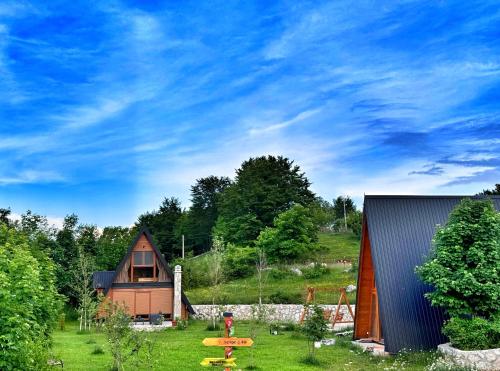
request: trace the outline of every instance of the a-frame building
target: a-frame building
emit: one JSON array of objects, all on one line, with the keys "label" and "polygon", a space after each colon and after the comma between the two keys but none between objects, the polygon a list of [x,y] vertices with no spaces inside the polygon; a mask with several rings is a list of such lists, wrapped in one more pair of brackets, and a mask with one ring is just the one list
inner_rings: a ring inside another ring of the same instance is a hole
[{"label": "a-frame building", "polygon": [[[93,273],[93,287],[114,302],[124,306],[130,315],[135,318],[151,318],[151,315],[161,314],[168,320],[174,320],[176,301],[180,301],[180,319],[187,319],[190,313],[195,313],[187,298],[181,290],[175,296],[174,287],[174,274],[153,241],[152,237],[147,229],[143,228],[134,240],[115,271],[102,271]],[[177,275],[179,281],[176,285],[180,285],[181,274]]]},{"label": "a-frame building", "polygon": [[[396,353],[404,349],[431,349],[447,341],[440,331],[446,316],[440,308],[432,307],[423,294],[433,289],[421,281],[415,272],[415,267],[422,264],[431,251],[432,242],[437,226],[445,224],[451,211],[466,196],[364,196],[362,235],[360,251],[354,335],[355,340],[364,339],[384,343],[386,352]],[[490,196],[496,209],[500,211],[500,196]]]}]

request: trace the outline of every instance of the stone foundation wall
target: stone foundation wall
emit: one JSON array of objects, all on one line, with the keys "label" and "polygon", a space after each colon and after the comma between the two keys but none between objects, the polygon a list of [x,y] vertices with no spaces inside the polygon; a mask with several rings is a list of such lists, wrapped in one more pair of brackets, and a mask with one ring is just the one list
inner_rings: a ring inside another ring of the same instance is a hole
[{"label": "stone foundation wall", "polygon": [[[232,312],[235,319],[238,320],[248,320],[252,319],[253,311],[257,309],[258,305],[227,305],[222,307],[209,305],[192,305],[196,313],[192,318],[206,320],[211,319],[214,313],[220,313],[225,311]],[[291,322],[298,323],[304,306],[299,304],[263,304],[263,310],[267,313],[267,317],[269,321]],[[346,305],[342,305],[339,312],[343,314],[343,321],[352,320]],[[319,305],[325,310],[331,310],[332,317],[335,313],[337,305]],[[355,306],[351,305],[353,312],[355,311]]]},{"label": "stone foundation wall", "polygon": [[500,370],[500,348],[495,349],[471,351],[462,351],[451,346],[449,342],[438,346],[439,351],[444,354],[445,359],[450,362],[459,366],[472,369],[473,370],[485,370],[489,371]]}]

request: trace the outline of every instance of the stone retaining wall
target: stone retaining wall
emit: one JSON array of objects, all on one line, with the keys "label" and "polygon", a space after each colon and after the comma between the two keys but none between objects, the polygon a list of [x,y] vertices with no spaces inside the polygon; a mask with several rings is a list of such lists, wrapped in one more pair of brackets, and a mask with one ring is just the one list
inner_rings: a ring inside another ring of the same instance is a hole
[{"label": "stone retaining wall", "polygon": [[500,348],[495,349],[471,351],[462,351],[451,346],[449,342],[438,346],[439,351],[444,354],[445,359],[450,362],[459,366],[472,369],[473,370],[488,370],[486,371],[500,370]]},{"label": "stone retaining wall", "polygon": [[[212,318],[214,312],[219,313],[226,311],[232,312],[236,320],[248,320],[253,318],[253,311],[257,310],[258,305],[227,305],[222,307],[209,305],[193,305],[196,314],[192,316],[193,318],[206,320]],[[268,314],[267,317],[269,321],[291,322],[298,323],[304,306],[300,304],[263,304],[264,311]],[[343,321],[352,320],[346,305],[341,305],[340,312],[343,316]],[[325,310],[332,310],[332,317],[335,313],[337,305],[319,305]],[[355,305],[351,305],[353,313],[355,309]]]}]

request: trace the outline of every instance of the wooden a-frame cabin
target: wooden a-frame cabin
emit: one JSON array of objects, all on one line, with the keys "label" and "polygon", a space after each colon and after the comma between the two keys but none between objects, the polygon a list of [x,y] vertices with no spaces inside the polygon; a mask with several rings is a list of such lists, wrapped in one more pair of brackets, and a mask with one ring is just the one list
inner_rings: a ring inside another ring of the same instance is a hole
[{"label": "wooden a-frame cabin", "polygon": [[181,273],[180,266],[176,268],[175,273],[170,269],[161,253],[155,245],[148,230],[144,227],[134,240],[115,271],[107,271],[93,272],[93,286],[95,290],[114,302],[124,306],[129,314],[135,319],[151,319],[152,315],[162,314],[166,320],[185,319],[195,312],[181,289]]}]

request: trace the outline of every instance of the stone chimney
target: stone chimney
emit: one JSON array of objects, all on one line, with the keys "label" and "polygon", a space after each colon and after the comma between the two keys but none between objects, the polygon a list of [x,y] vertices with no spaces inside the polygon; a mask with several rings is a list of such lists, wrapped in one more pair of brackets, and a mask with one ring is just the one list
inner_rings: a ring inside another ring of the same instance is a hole
[{"label": "stone chimney", "polygon": [[182,278],[182,268],[180,265],[176,265],[174,269],[174,290],[173,313],[173,320],[177,320],[182,318],[182,301],[181,294],[182,286],[181,282]]}]

